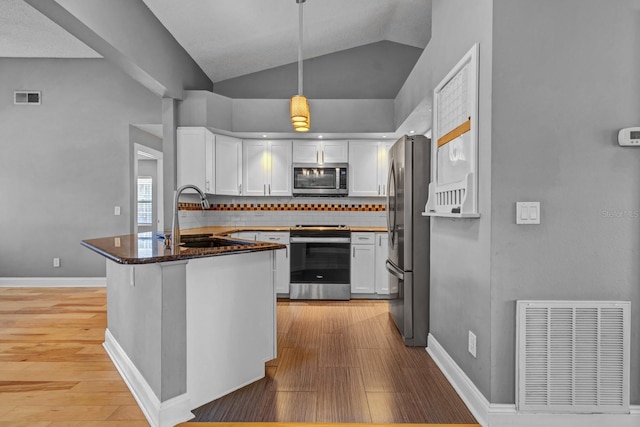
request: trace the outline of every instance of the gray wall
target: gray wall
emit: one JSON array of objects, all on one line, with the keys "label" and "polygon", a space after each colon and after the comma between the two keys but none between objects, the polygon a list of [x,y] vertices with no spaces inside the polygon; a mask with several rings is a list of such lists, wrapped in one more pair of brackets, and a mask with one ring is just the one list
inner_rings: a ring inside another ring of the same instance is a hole
[{"label": "gray wall", "polygon": [[[129,123],[161,123],[161,102],[159,98],[103,59],[18,59],[0,58],[1,77],[0,82],[0,118],[0,184],[0,277],[84,277],[105,275],[104,258],[79,245],[82,239],[129,233],[130,168]],[[15,89],[42,90],[42,106],[13,106],[12,95]],[[61,257],[61,268],[52,268],[52,257]],[[114,216],[114,206],[121,206],[121,216]]]},{"label": "gray wall", "polygon": [[[640,207],[640,149],[618,147],[616,139],[619,128],[638,125],[640,118],[640,9],[636,0],[566,0],[560,1],[494,0],[493,107],[492,152],[492,227],[491,258],[492,364],[491,403],[514,403],[515,299],[559,299],[630,300],[632,309],[631,404],[640,404],[640,313],[640,218],[638,214]],[[541,225],[515,226],[515,201],[541,201]]]},{"label": "gray wall", "polygon": [[[479,184],[478,201],[481,218],[475,219],[431,218],[431,295],[430,332],[488,399],[490,391],[491,369],[491,312],[492,308],[490,280],[491,224],[492,207],[491,200],[491,153],[492,149],[491,130],[492,0],[482,0],[471,2],[463,0],[433,0],[433,14],[432,39],[419,63],[428,64],[432,70],[431,90],[438,84],[475,43],[480,45],[479,143]],[[467,351],[467,338],[469,329],[477,335],[477,358],[473,358]],[[425,84],[412,75],[416,88]],[[411,93],[409,81],[403,92]]]},{"label": "gray wall", "polygon": [[147,7],[142,0],[111,0],[107,2],[100,0],[25,0],[32,6],[48,17],[123,70],[136,80],[158,95],[181,99],[183,89],[212,89],[212,84],[207,76]]},{"label": "gray wall", "polygon": [[[304,74],[303,94],[311,99],[394,99],[422,52],[420,48],[384,40],[378,42],[304,60],[303,68]],[[296,62],[282,66],[215,83],[213,89],[215,93],[232,98],[263,98],[286,99],[297,93],[298,85],[298,67]],[[428,25],[423,30],[428,31]]]}]

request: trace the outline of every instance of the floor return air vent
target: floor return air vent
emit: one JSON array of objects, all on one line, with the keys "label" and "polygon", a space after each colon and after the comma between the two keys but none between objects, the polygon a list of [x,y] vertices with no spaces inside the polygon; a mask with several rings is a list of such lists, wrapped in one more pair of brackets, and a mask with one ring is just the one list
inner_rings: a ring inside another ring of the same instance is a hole
[{"label": "floor return air vent", "polygon": [[517,301],[516,394],[516,403],[519,411],[558,413],[629,413],[630,339],[630,303],[606,301]]}]

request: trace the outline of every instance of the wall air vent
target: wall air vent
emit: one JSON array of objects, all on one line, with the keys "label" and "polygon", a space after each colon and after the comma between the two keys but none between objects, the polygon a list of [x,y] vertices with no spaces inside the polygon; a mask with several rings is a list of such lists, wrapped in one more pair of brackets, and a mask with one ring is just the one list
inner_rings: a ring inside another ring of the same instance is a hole
[{"label": "wall air vent", "polygon": [[14,91],[14,105],[41,105],[41,91],[22,90],[20,91]]},{"label": "wall air vent", "polygon": [[613,301],[517,301],[516,400],[519,411],[566,413],[629,413],[630,341],[630,303]]}]

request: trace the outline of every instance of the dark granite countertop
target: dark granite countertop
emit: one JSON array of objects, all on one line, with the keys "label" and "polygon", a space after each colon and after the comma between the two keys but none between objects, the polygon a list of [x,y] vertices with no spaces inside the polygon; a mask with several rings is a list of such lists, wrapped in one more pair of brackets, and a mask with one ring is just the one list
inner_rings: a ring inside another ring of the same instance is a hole
[{"label": "dark granite countertop", "polygon": [[[214,256],[280,249],[286,249],[286,245],[262,242],[247,241],[209,234],[217,240],[224,240],[228,245],[213,247],[179,247],[175,253],[165,247],[163,239],[157,237],[152,233],[138,233],[140,234],[125,235],[83,240],[80,244],[120,264],[139,264],[158,263]],[[188,239],[189,233],[185,232],[182,237]]]}]

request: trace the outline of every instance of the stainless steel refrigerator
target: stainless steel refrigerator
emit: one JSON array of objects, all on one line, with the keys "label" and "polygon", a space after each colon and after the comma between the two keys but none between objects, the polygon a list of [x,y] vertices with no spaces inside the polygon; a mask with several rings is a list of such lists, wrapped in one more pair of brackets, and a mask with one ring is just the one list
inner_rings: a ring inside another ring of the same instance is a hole
[{"label": "stainless steel refrigerator", "polygon": [[430,177],[430,139],[423,136],[404,136],[391,147],[388,156],[389,164],[387,207],[387,220],[389,239],[389,251],[386,267],[388,272],[391,297],[389,304],[391,314],[406,346],[426,346],[429,329],[429,280],[430,258],[430,237],[429,218],[421,216],[427,200]]}]

